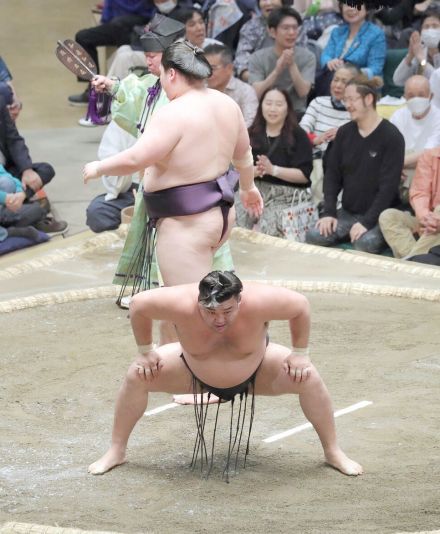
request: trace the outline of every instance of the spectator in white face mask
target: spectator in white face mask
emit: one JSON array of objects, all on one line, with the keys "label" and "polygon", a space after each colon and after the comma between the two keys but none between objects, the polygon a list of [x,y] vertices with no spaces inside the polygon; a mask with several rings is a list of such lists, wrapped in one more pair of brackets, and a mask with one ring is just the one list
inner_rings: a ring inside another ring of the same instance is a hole
[{"label": "spectator in white face mask", "polygon": [[440,67],[440,55],[438,47],[440,42],[440,10],[427,11],[423,20],[420,33],[416,31],[412,33],[409,42],[408,53],[402,61],[397,67],[393,75],[393,81],[395,85],[403,86],[410,76],[420,74],[429,79],[436,68]]},{"label": "spectator in white face mask", "polygon": [[400,131],[404,137],[405,141],[405,152],[404,171],[415,169],[418,160],[422,152],[427,149],[440,146],[440,110],[431,104],[432,96],[428,79],[421,75],[414,75],[409,78],[405,84],[405,89],[404,96],[406,100],[406,106],[399,109],[393,114],[390,120]]}]

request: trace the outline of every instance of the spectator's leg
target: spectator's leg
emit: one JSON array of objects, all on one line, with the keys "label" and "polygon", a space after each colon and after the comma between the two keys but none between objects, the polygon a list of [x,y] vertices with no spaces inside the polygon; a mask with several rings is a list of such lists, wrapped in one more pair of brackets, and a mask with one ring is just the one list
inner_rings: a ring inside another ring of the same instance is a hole
[{"label": "spectator's leg", "polygon": [[86,224],[92,231],[97,233],[118,228],[121,223],[121,211],[126,207],[134,205],[134,197],[131,190],[125,193],[121,193],[117,199],[105,201],[105,195],[103,194],[93,199],[87,209],[87,213]]},{"label": "spectator's leg", "polygon": [[306,233],[306,243],[327,247],[335,246],[339,243],[345,242],[349,240],[349,233],[352,226],[356,221],[355,217],[341,208],[337,213],[337,227],[335,232],[329,236],[324,236],[320,234],[318,229],[314,228]]},{"label": "spectator's leg", "polygon": [[143,17],[135,15],[128,15],[126,16],[117,17],[111,21],[97,26],[81,30],[76,34],[75,38],[76,42],[82,46],[90,55],[97,66],[99,71],[98,53],[97,46],[119,46],[130,43],[131,31],[135,25],[139,25],[146,24],[147,20]]},{"label": "spectator's leg", "polygon": [[49,183],[55,175],[55,171],[53,167],[49,164],[44,162],[40,162],[36,163],[33,163],[32,168],[40,177],[43,183],[43,187]]},{"label": "spectator's leg", "polygon": [[[427,253],[431,248],[440,245],[440,233],[436,234],[427,235],[423,234],[420,237],[415,243],[413,247],[407,255],[412,256],[410,257]],[[434,211],[440,218],[440,206],[437,206]]]},{"label": "spectator's leg", "polygon": [[401,258],[411,253],[416,243],[415,233],[417,228],[417,219],[408,212],[401,211],[396,209],[391,208],[382,212],[379,217],[379,223],[383,236],[393,252],[394,257]]},{"label": "spectator's leg", "polygon": [[108,77],[117,77],[121,79],[125,78],[130,73],[130,69],[134,67],[147,67],[145,52],[133,50],[130,45],[123,45],[118,48],[116,52],[112,57],[110,67],[107,74]]},{"label": "spectator's leg", "polygon": [[32,226],[44,219],[46,215],[46,210],[41,207],[38,202],[34,202],[30,203],[25,203],[16,213],[2,207],[1,214],[1,224],[6,227],[13,226],[19,227]]},{"label": "spectator's leg", "polygon": [[378,224],[363,235],[357,240],[353,244],[354,249],[358,251],[366,252],[374,254],[380,254],[386,247],[386,242]]}]

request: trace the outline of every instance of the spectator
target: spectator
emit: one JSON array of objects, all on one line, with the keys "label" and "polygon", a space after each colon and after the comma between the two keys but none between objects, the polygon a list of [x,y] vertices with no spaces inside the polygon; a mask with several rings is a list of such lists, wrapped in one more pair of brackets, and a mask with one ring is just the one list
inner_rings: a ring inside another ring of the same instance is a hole
[{"label": "spectator", "polygon": [[12,76],[4,60],[0,56],[0,95],[4,100],[8,108],[12,120],[16,120],[22,108],[22,104],[17,95],[14,87],[12,83]]},{"label": "spectator", "polygon": [[[183,7],[179,7],[170,12],[169,17],[185,24],[185,38],[198,47],[203,48],[209,44],[219,43],[221,42],[206,37],[206,26],[202,16],[199,10],[195,8]],[[134,50],[131,46],[127,45],[119,47],[113,57],[112,62],[107,77],[125,78],[133,67],[147,68],[147,63],[144,52],[142,49],[142,40],[140,39],[139,49]]]},{"label": "spectator", "polygon": [[[208,10],[207,25],[207,32],[209,37],[220,41],[231,49],[235,50],[238,40],[239,31],[245,20],[243,11],[235,0],[215,0],[210,6]],[[246,9],[243,5],[245,11]]]},{"label": "spectator", "polygon": [[418,161],[415,174],[410,189],[410,202],[415,213],[415,217],[411,213],[392,209],[385,210],[379,217],[380,228],[395,257],[406,259],[415,256],[428,253],[432,247],[440,246],[440,146],[423,152]]},{"label": "spectator", "polygon": [[382,9],[375,13],[374,17],[380,24],[385,26],[384,28],[389,48],[395,48],[399,49],[408,47],[408,41],[411,31],[416,27],[419,22],[420,17],[420,13],[417,8],[421,3],[425,4],[427,0],[402,0]]},{"label": "spectator", "polygon": [[258,50],[268,47],[273,46],[274,40],[268,31],[267,24],[267,19],[271,11],[284,5],[291,5],[290,0],[259,0],[259,7],[260,13],[254,16],[241,27],[239,34],[239,38],[236,51],[234,64],[237,75],[242,81],[248,81],[249,76],[248,67],[249,58],[252,53]]},{"label": "spectator", "polygon": [[[109,60],[110,66],[107,73],[107,77],[116,77],[121,79],[127,76],[133,68],[137,67],[146,68],[145,58],[140,40],[141,35],[147,30],[142,26],[135,26],[134,31],[132,35],[131,44],[122,45],[116,51]],[[154,4],[158,13],[173,19],[177,19],[181,10],[192,6],[191,0],[154,0]]]},{"label": "spectator", "polygon": [[313,172],[311,177],[313,198],[316,204],[322,201],[323,197],[323,167],[322,160],[328,145],[335,138],[338,128],[350,120],[350,116],[343,103],[344,91],[347,84],[355,75],[359,74],[359,70],[353,65],[349,64],[345,64],[334,72],[330,88],[330,96],[320,96],[311,101],[307,109],[300,122],[300,126],[308,133],[313,145]]},{"label": "spectator", "polygon": [[[289,95],[285,89],[277,88],[269,88],[263,93],[254,122],[249,131],[255,167],[256,184],[264,200],[264,211],[258,222],[258,227],[261,232],[278,237],[284,237],[281,222],[282,209],[291,207],[294,192],[298,187],[302,190],[310,186],[310,174],[312,170],[312,147],[306,133],[298,125]],[[248,215],[240,203],[236,203],[237,217],[237,225],[252,229],[257,221]]]},{"label": "spectator", "polygon": [[274,10],[269,14],[267,21],[270,35],[274,38],[274,46],[256,51],[251,56],[249,60],[249,81],[254,87],[259,98],[269,88],[276,85],[287,90],[292,102],[293,107],[296,112],[302,115],[306,106],[306,98],[309,92],[315,76],[316,62],[315,55],[306,48],[296,45],[296,41],[302,21],[297,11],[289,7],[282,7]]},{"label": "spectator", "polygon": [[212,68],[212,74],[208,81],[208,87],[221,91],[231,97],[239,106],[243,114],[247,128],[251,125],[255,117],[258,106],[258,99],[253,87],[233,76],[233,61],[232,52],[224,45],[213,44],[209,45],[205,48],[205,55]]},{"label": "spectator", "polygon": [[[380,118],[376,110],[376,92],[382,83],[378,77],[368,80],[366,76],[360,75],[349,82],[344,93],[344,102],[352,120],[339,128],[329,155],[324,177],[324,209],[315,229],[309,230],[306,235],[306,243],[324,246],[333,246],[339,243],[350,241],[356,250],[379,254],[386,245],[378,224],[378,219],[381,212],[398,204],[398,191],[404,156],[404,140],[397,128],[385,119]],[[337,198],[342,189],[342,207],[337,210]]]},{"label": "spectator", "polygon": [[414,169],[420,156],[425,149],[432,148],[440,146],[440,110],[431,104],[432,97],[429,81],[424,76],[418,75],[413,75],[405,82],[405,92],[406,106],[395,111],[390,120],[399,130],[403,135],[405,142],[405,151],[404,170]]},{"label": "spectator", "polygon": [[21,182],[6,171],[2,164],[0,167],[0,243],[9,236],[18,237],[27,237],[35,241],[38,241],[38,231],[31,226],[41,221],[45,217],[45,213],[38,203],[27,204],[23,205],[26,195],[23,190]]},{"label": "spectator", "polygon": [[[57,221],[54,217],[49,215],[49,209],[47,200],[43,201],[47,205],[41,206],[40,201],[36,200],[32,201],[35,194],[51,181],[55,173],[53,167],[47,163],[33,163],[24,139],[19,133],[14,122],[11,118],[7,107],[3,99],[0,98],[0,162],[11,175],[18,178],[21,181],[23,192],[24,190],[26,198],[24,207],[26,211],[37,212],[42,216],[48,216],[42,220],[32,214],[32,220],[40,220],[35,225],[37,229],[49,234],[61,233],[66,231],[68,224],[64,221]],[[27,221],[24,225],[33,224]]]},{"label": "spectator", "polygon": [[390,120],[401,132],[405,140],[405,158],[400,189],[400,195],[403,206],[409,207],[409,189],[418,159],[424,149],[440,146],[440,110],[431,104],[432,96],[428,79],[420,75],[414,75],[408,79],[405,85],[405,97],[407,101],[407,106],[399,109],[392,115]]},{"label": "spectator", "polygon": [[321,55],[320,59],[322,71],[321,76],[317,78],[317,95],[329,94],[329,85],[331,78],[327,73],[335,70],[345,62],[353,63],[369,77],[376,76],[382,76],[386,53],[386,43],[384,31],[373,23],[366,21],[367,11],[363,4],[360,9],[341,3],[340,7],[345,23],[333,29],[328,43]]},{"label": "spectator", "polygon": [[[105,0],[100,25],[93,27],[81,30],[76,34],[75,39],[88,53],[96,64],[99,72],[99,64],[97,47],[102,46],[119,46],[130,43],[131,34],[135,25],[142,25],[147,23],[151,18],[154,13],[154,9],[150,4],[148,0]],[[71,105],[88,105],[88,88],[80,94],[68,96],[68,100]],[[79,78],[78,81],[84,81]]]},{"label": "spectator", "polygon": [[[118,228],[121,223],[121,214],[123,209],[134,205],[135,199],[135,194],[138,188],[139,180],[130,176],[103,176],[102,180],[106,193],[99,195],[93,199],[87,208],[86,224],[92,231],[97,233]],[[111,121],[104,133],[98,149],[98,157],[100,160],[120,152],[130,147],[136,142],[136,138],[131,135],[118,126],[115,121]]]},{"label": "spectator", "polygon": [[403,86],[410,76],[417,74],[421,74],[429,79],[436,67],[440,67],[440,55],[439,51],[440,35],[440,10],[427,12],[421,26],[421,32],[415,31],[411,34],[409,44],[408,53],[397,67],[393,76],[393,80],[396,85]]},{"label": "spectator", "polygon": [[337,0],[316,0],[314,3],[313,1],[304,14],[302,30],[308,38],[317,42],[322,49],[327,45],[332,30],[337,26],[341,25],[343,21]]},{"label": "spectator", "polygon": [[187,9],[181,10],[175,18],[182,23],[185,24],[185,39],[189,41],[200,48],[204,48],[210,44],[221,44],[219,40],[207,37],[206,25],[201,13],[197,8],[188,8]]}]

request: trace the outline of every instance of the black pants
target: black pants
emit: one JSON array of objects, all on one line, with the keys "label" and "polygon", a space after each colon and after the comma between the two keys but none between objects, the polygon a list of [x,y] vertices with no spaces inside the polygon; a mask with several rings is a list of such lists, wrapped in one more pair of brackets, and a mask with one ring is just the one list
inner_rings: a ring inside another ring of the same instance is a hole
[{"label": "black pants", "polygon": [[126,207],[134,205],[135,199],[132,192],[133,187],[137,189],[138,185],[133,183],[128,192],[118,194],[118,198],[109,201],[105,201],[105,193],[94,198],[87,208],[87,213],[86,224],[93,232],[97,233],[118,228],[121,223],[121,211]]},{"label": "black pants", "polygon": [[[89,54],[97,66],[99,72],[99,64],[97,46],[121,46],[130,43],[130,38],[132,30],[135,25],[142,25],[147,23],[149,19],[145,17],[137,15],[126,15],[124,16],[116,17],[109,22],[101,24],[97,26],[78,31],[75,37],[76,42],[82,46]],[[84,81],[79,78],[78,81]]]}]

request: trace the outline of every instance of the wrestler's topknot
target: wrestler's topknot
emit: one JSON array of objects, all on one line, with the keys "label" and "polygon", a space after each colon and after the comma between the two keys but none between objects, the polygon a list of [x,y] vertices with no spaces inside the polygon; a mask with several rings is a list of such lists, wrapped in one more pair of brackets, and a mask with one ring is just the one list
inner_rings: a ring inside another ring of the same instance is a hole
[{"label": "wrestler's topknot", "polygon": [[198,300],[204,307],[213,308],[234,296],[238,297],[243,288],[241,280],[231,271],[212,271],[202,279],[199,285],[199,295]]},{"label": "wrestler's topknot", "polygon": [[209,78],[212,74],[212,69],[204,54],[202,49],[183,39],[179,39],[168,47],[164,52],[162,58],[162,64],[165,70],[172,68],[177,70],[187,77],[191,79],[201,80]]}]

